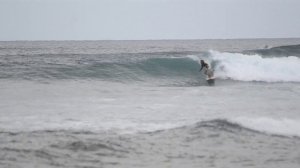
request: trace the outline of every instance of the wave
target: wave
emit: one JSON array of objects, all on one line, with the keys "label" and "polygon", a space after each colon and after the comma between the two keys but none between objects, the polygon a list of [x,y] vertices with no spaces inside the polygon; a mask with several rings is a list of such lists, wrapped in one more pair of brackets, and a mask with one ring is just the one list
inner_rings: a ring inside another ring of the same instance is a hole
[{"label": "wave", "polygon": [[210,51],[212,62],[214,67],[216,76],[223,79],[230,79],[242,81],[252,81],[275,82],[300,82],[300,58],[294,56],[284,57],[263,57],[260,55],[249,55],[238,53],[223,53],[215,51]]},{"label": "wave", "polygon": [[104,56],[98,55],[76,55],[32,56],[28,56],[24,57],[20,56],[10,57],[0,59],[0,79],[49,80],[69,80],[92,79],[119,82],[140,82],[165,84],[186,85],[199,85],[206,84],[204,73],[199,73],[199,60],[204,59],[212,64],[217,78],[224,79],[229,79],[241,81],[287,82],[300,82],[300,58],[295,56],[283,57],[264,57],[260,55],[250,55],[239,53],[223,53],[215,51],[211,51],[207,53],[202,53],[195,55],[171,55],[164,53],[157,53],[154,55],[145,54],[137,55],[125,55],[116,57],[113,55]]},{"label": "wave", "polygon": [[292,137],[300,137],[300,124],[299,120],[289,119],[285,118],[281,119],[276,119],[265,117],[254,118],[244,117],[236,117],[238,118],[224,119],[215,119],[200,121],[193,125],[185,126],[174,129],[181,129],[193,131],[198,130],[212,130],[215,132],[228,132],[238,134],[245,132],[250,132],[256,134],[263,134],[279,136]]},{"label": "wave", "polygon": [[265,49],[252,50],[244,51],[245,54],[258,54],[266,56],[300,56],[300,45],[289,45],[287,46],[282,46],[270,48],[266,48],[268,47],[267,45]]},{"label": "wave", "polygon": [[[109,60],[96,56],[90,57],[86,55],[81,57],[77,56],[73,58],[69,56],[67,59],[65,56],[60,60],[58,56],[46,59],[45,58],[18,58],[9,61],[5,60],[0,61],[0,78],[13,79],[22,79],[29,80],[50,79],[98,79],[108,81],[126,82],[131,81],[149,82],[158,81],[158,82],[167,81],[179,83],[194,82],[198,82],[202,73],[198,73],[199,67],[199,58],[196,56],[177,56],[173,57],[169,56],[166,57],[158,56],[147,58],[138,58],[134,55],[125,56],[121,58],[114,59],[113,56]],[[203,81],[205,79],[203,75]]]},{"label": "wave", "polygon": [[[274,165],[285,165],[290,162],[287,167],[299,167],[298,163],[299,153],[299,137],[281,136],[267,134],[248,129],[240,125],[226,120],[217,119],[215,120],[204,121],[194,125],[179,128],[153,132],[133,134],[125,134],[121,135],[108,132],[97,133],[73,132],[70,130],[47,132],[21,132],[17,134],[11,134],[0,131],[0,136],[3,140],[0,146],[1,153],[3,153],[2,162],[13,167],[33,167],[37,165],[40,167],[52,167],[57,164],[61,167],[99,167],[99,165],[106,167],[137,167],[157,167],[158,163],[162,167],[170,167],[170,159],[179,163],[181,167],[211,167],[212,162],[220,161],[220,164],[232,162],[228,167],[241,167],[257,165],[264,163],[264,167],[274,167]],[[186,164],[195,162],[196,158],[197,164]],[[258,163],[254,161],[261,157]],[[35,161],[33,166],[32,160]],[[168,159],[167,164],[165,160]]]},{"label": "wave", "polygon": [[102,130],[97,127],[84,126],[78,127],[70,126],[54,128],[42,128],[31,130],[24,131],[18,130],[9,130],[1,129],[0,134],[6,134],[12,136],[24,133],[56,133],[62,133],[66,132],[74,134],[99,134],[111,132],[113,134],[117,133],[120,134],[134,134],[138,133],[145,134],[152,134],[164,132],[172,132],[177,131],[186,133],[204,130],[216,132],[226,132],[238,134],[244,133],[246,132],[256,134],[263,134],[288,137],[300,137],[300,124],[299,120],[295,119],[288,119],[286,118],[278,119],[266,117],[253,118],[247,117],[238,117],[234,118],[219,118],[207,120],[200,121],[196,123],[192,124],[182,124],[164,124],[142,123],[126,123],[119,128],[116,124],[115,126],[107,125],[109,127],[101,126]]},{"label": "wave", "polygon": [[247,128],[261,132],[269,133],[278,135],[289,136],[295,136],[300,137],[300,124],[299,120],[283,118],[281,119],[277,119],[265,117],[254,118],[242,117],[239,117],[232,119],[232,122],[239,124],[246,128]]}]

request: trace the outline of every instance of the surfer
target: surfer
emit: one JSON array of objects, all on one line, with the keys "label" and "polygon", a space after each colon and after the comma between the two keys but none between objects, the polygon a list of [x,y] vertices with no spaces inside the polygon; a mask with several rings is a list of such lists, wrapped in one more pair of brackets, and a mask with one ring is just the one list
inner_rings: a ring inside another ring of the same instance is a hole
[{"label": "surfer", "polygon": [[202,71],[200,70],[204,69],[204,74],[207,75],[207,76],[209,79],[213,77],[213,72],[209,67],[209,65],[205,62],[203,61],[205,60],[202,60],[200,61],[201,67],[199,71]]}]

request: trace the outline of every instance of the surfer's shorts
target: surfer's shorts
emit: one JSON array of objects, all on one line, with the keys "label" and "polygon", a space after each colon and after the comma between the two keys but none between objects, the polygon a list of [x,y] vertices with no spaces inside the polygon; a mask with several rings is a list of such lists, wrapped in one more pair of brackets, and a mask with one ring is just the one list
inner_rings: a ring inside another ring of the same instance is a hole
[{"label": "surfer's shorts", "polygon": [[214,76],[212,75],[214,75],[212,70],[211,69],[207,69],[205,72],[205,73],[209,78],[212,77]]}]

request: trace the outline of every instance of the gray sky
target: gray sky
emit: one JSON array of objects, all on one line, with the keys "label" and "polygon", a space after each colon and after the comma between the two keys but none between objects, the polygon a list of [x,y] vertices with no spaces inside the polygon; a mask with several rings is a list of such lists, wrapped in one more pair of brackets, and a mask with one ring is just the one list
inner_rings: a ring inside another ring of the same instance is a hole
[{"label": "gray sky", "polygon": [[0,0],[0,40],[87,40],[150,39],[197,39],[242,38],[271,38],[300,37],[300,0]]}]

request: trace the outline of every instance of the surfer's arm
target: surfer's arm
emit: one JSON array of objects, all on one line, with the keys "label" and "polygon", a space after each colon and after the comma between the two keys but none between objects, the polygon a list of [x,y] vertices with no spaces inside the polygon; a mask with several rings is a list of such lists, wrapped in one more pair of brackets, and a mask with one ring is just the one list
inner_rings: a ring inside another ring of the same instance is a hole
[{"label": "surfer's arm", "polygon": [[198,71],[201,71],[202,70],[204,66],[201,66],[200,70]]},{"label": "surfer's arm", "polygon": [[201,65],[201,67],[199,71],[200,71],[205,67],[209,68],[208,67],[208,64],[203,64],[205,65]]}]

